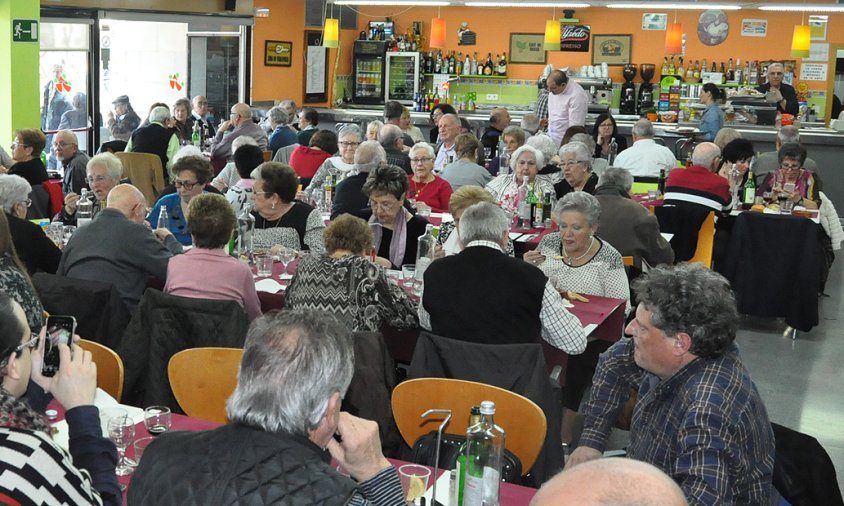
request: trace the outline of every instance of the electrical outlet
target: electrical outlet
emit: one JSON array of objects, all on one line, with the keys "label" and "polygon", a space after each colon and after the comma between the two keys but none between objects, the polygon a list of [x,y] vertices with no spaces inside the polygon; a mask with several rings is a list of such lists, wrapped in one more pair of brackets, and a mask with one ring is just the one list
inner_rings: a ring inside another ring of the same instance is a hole
[{"label": "electrical outlet", "polygon": [[499,95],[497,94],[486,94],[486,100],[489,101],[498,101],[499,99]]}]

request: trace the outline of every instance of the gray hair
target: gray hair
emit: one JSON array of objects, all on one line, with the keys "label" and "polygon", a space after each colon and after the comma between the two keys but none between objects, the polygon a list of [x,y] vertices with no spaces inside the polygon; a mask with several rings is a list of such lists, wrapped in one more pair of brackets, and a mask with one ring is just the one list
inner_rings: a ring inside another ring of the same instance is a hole
[{"label": "gray hair", "polygon": [[233,140],[231,145],[232,149],[232,153],[236,152],[241,146],[247,145],[258,146],[256,139],[248,135],[241,135]]},{"label": "gray hair", "polygon": [[481,240],[499,243],[504,235],[509,231],[510,221],[506,213],[497,205],[486,202],[478,202],[465,209],[458,224],[458,231],[460,239],[464,246],[473,241]]},{"label": "gray hair", "polygon": [[285,99],[287,100],[283,100],[277,105],[280,107],[287,109],[287,108],[291,108],[295,110],[297,109],[297,106],[294,100],[290,99]]},{"label": "gray hair", "polygon": [[541,151],[545,160],[550,160],[556,153],[556,144],[547,134],[538,134],[530,137],[526,140],[526,145],[535,148],[540,151]]},{"label": "gray hair", "polygon": [[122,163],[118,157],[111,153],[105,152],[96,155],[89,160],[86,166],[86,172],[89,176],[94,166],[101,166],[105,167],[108,175],[114,182],[119,182],[123,174],[123,168]]},{"label": "gray hair", "polygon": [[715,358],[727,351],[735,339],[738,323],[738,316],[734,295],[727,280],[722,276],[699,264],[682,263],[675,266],[653,268],[645,275],[638,278],[631,287],[636,295],[636,303],[643,304],[650,313],[653,325],[669,336],[682,332],[691,335],[691,353],[701,358]]},{"label": "gray hair", "polygon": [[378,140],[382,147],[386,148],[394,148],[397,141],[402,139],[403,133],[400,127],[394,124],[386,124],[379,130]]},{"label": "gray hair", "polygon": [[355,124],[349,123],[344,125],[339,128],[337,133],[338,139],[342,139],[347,136],[352,135],[356,137],[359,143],[363,138],[363,132],[359,126]]},{"label": "gray hair", "polygon": [[412,146],[409,152],[411,154],[418,150],[422,150],[425,151],[426,155],[432,158],[436,156],[433,147],[429,143],[425,142],[418,142]]},{"label": "gray hair", "polygon": [[656,135],[652,123],[648,120],[645,117],[635,122],[632,128],[632,134],[640,138],[652,138]]},{"label": "gray hair", "polygon": [[168,108],[163,106],[156,106],[149,114],[149,121],[161,123],[171,118],[171,114]]},{"label": "gray hair", "polygon": [[[174,165],[177,162],[182,158],[189,156],[203,156],[200,148],[196,146],[192,145],[186,145],[181,147],[174,155],[172,161]],[[246,135],[241,137],[247,137]]]},{"label": "gray hair", "polygon": [[521,128],[526,131],[530,133],[531,135],[536,134],[540,127],[540,118],[536,115],[532,113],[529,113],[522,117],[521,124]]},{"label": "gray hair", "polygon": [[285,109],[280,106],[274,106],[268,111],[267,115],[269,116],[271,123],[278,125],[286,125],[290,119],[289,115]]},{"label": "gray hair", "polygon": [[704,142],[696,146],[692,154],[692,164],[706,167],[710,167],[715,159],[721,154],[720,148],[715,144],[711,142]]},{"label": "gray hair", "polygon": [[377,120],[373,120],[368,123],[366,129],[367,134],[368,132],[373,131],[380,132],[380,130],[384,125],[383,121]]},{"label": "gray hair", "polygon": [[[591,171],[592,165],[592,155],[595,151],[590,151],[587,145],[582,142],[572,140],[568,143],[560,147],[559,152],[560,157],[562,158],[564,154],[573,153],[577,161],[585,163],[587,167],[587,169]],[[588,135],[587,133],[582,135]]]},{"label": "gray hair", "polygon": [[777,138],[781,145],[789,143],[799,143],[800,141],[799,130],[792,125],[788,125],[781,127],[777,134]]},{"label": "gray hair", "polygon": [[570,142],[580,142],[584,144],[588,149],[590,154],[590,158],[593,157],[596,150],[596,143],[594,138],[590,135],[586,133],[577,133],[570,138]]},{"label": "gray hair", "polygon": [[354,164],[356,169],[361,172],[370,172],[375,168],[386,162],[386,154],[384,148],[380,145],[378,141],[363,141],[358,147],[354,155]]},{"label": "gray hair", "polygon": [[18,175],[0,174],[0,205],[6,213],[11,213],[14,206],[19,203],[27,200],[28,196],[32,190],[31,186],[26,179]]},{"label": "gray hair", "polygon": [[733,128],[729,127],[722,127],[717,133],[713,141],[717,146],[723,150],[724,147],[732,141],[736,139],[742,138],[741,133],[737,130]]},{"label": "gray hair", "polygon": [[262,429],[270,433],[286,432],[294,435],[307,436],[309,431],[317,427],[327,410],[330,397],[336,392],[344,396],[351,381],[354,370],[353,338],[351,332],[334,317],[319,311],[304,309],[287,309],[283,311],[266,314],[253,321],[246,338],[236,389],[227,402],[227,414],[231,421]]},{"label": "gray hair", "polygon": [[599,186],[608,185],[614,185],[619,187],[629,193],[632,188],[633,180],[633,176],[628,169],[620,167],[607,167],[600,177]]},{"label": "gray hair", "polygon": [[545,158],[542,152],[532,146],[526,144],[518,148],[510,157],[510,166],[511,170],[515,171],[517,166],[517,162],[519,158],[523,153],[527,152],[531,153],[535,156],[537,168],[540,169],[545,166]]},{"label": "gray hair", "polygon": [[593,227],[599,225],[601,211],[600,204],[596,197],[584,191],[575,191],[566,194],[560,199],[556,203],[553,210],[553,215],[558,224],[563,212],[570,211],[574,211],[582,213],[586,218],[588,224]]},{"label": "gray hair", "polygon": [[500,136],[502,140],[506,136],[512,136],[517,142],[520,146],[524,144],[526,140],[526,133],[524,129],[518,126],[514,125],[510,125],[503,130]]}]

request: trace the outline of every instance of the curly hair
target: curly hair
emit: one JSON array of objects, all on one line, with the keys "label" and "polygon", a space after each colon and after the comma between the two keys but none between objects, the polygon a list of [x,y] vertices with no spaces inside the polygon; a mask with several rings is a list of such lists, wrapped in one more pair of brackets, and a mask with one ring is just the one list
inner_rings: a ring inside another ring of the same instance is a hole
[{"label": "curly hair", "polygon": [[210,162],[207,158],[200,156],[186,156],[179,159],[172,167],[171,171],[173,175],[177,175],[183,171],[190,171],[194,173],[199,184],[203,186],[212,180],[213,174]]},{"label": "curly hair", "polygon": [[363,193],[368,196],[375,194],[389,194],[394,196],[400,200],[407,191],[409,184],[407,174],[400,168],[393,166],[379,166],[370,172],[362,188]]},{"label": "curly hair", "polygon": [[198,248],[207,249],[218,249],[226,245],[231,238],[233,231],[237,225],[237,219],[231,206],[224,196],[211,193],[203,193],[190,200],[187,222],[188,228],[193,238],[194,245]]},{"label": "curly hair", "polygon": [[367,223],[362,219],[349,214],[344,214],[331,221],[323,233],[324,237],[326,252],[331,254],[338,250],[343,249],[350,251],[355,254],[362,254],[373,247],[373,235],[371,230]]}]

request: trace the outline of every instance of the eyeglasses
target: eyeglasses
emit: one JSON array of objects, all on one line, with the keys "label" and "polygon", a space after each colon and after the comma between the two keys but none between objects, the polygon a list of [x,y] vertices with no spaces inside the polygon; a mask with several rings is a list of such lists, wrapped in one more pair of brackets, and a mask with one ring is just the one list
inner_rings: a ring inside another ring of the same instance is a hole
[{"label": "eyeglasses", "polygon": [[253,196],[255,197],[260,196],[263,198],[270,198],[273,194],[275,192],[270,192],[265,191],[261,192],[253,192]]},{"label": "eyeglasses", "polygon": [[557,165],[560,167],[572,167],[576,165],[583,164],[586,162],[584,161],[579,160],[571,161],[561,162]]},{"label": "eyeglasses", "polygon": [[17,148],[18,147],[22,147],[26,148],[33,147],[30,145],[22,143],[14,142],[11,145],[11,149],[13,150]]},{"label": "eyeglasses", "polygon": [[369,207],[374,211],[380,210],[386,212],[387,212],[393,209],[397,203],[391,203],[387,202],[381,203],[370,200],[369,203]]},{"label": "eyeglasses", "polygon": [[31,199],[27,198],[26,200],[22,201],[21,202],[21,203],[25,203],[27,208],[31,207],[32,201]]},{"label": "eyeglasses", "polygon": [[174,186],[178,189],[183,187],[187,190],[189,191],[193,189],[200,182],[196,181],[190,182],[185,181],[175,180],[174,182]]},{"label": "eyeglasses", "polygon": [[411,164],[418,164],[428,162],[433,160],[433,158],[429,157],[421,157],[419,158],[411,158],[410,160]]},{"label": "eyeglasses", "polygon": [[802,164],[799,163],[793,164],[782,163],[781,166],[783,169],[790,170],[797,170],[801,168]]},{"label": "eyeglasses", "polygon": [[105,182],[104,181],[109,178],[107,176],[103,176],[99,175],[101,176],[93,176],[86,177],[86,181],[90,184],[99,183]]},{"label": "eyeglasses", "polygon": [[74,144],[72,143],[70,143],[62,141],[60,142],[53,142],[52,145],[54,147],[58,147],[63,148]]},{"label": "eyeglasses", "polygon": [[350,142],[340,141],[342,142],[338,142],[338,145],[345,148],[358,146],[361,142]]}]

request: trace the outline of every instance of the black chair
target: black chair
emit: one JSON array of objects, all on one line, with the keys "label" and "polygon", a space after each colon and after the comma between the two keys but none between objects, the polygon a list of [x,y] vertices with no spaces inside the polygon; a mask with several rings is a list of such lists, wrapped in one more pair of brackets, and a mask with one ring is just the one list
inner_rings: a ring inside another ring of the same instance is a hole
[{"label": "black chair", "polygon": [[660,232],[675,234],[669,242],[675,253],[675,263],[687,261],[694,257],[697,246],[699,232],[704,221],[712,210],[700,205],[692,204],[679,206],[665,205],[653,208],[659,224]]},{"label": "black chair", "polygon": [[27,210],[27,220],[42,219],[46,218],[48,219],[52,217],[52,208],[50,195],[46,188],[43,185],[39,184],[37,185],[33,185],[29,198],[31,200],[31,204]]},{"label": "black chair", "polygon": [[828,454],[815,438],[771,422],[776,442],[775,461],[772,480],[775,488],[792,506],[813,506],[817,505],[834,506],[844,505],[836,476],[834,465]]}]

